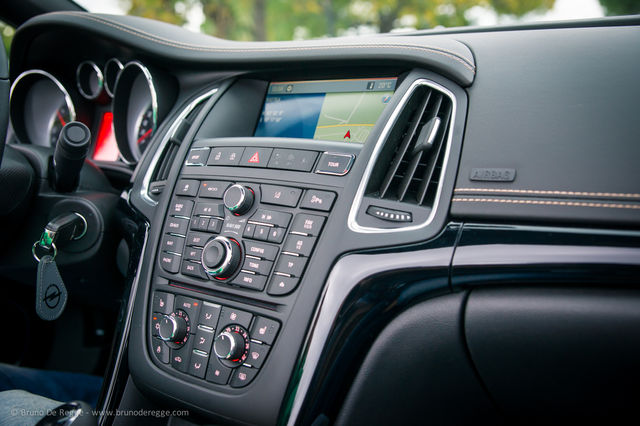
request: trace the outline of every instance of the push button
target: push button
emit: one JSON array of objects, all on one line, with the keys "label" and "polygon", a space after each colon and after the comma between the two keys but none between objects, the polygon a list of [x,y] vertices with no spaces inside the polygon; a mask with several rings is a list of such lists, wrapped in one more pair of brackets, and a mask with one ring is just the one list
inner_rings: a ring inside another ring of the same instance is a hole
[{"label": "push button", "polygon": [[270,227],[268,227],[264,225],[257,225],[252,238],[263,241],[267,241],[268,240]]},{"label": "push button", "polygon": [[200,352],[196,350],[194,350],[191,355],[191,358],[189,364],[189,374],[199,378],[204,379],[207,369],[208,355]]},{"label": "push button", "polygon": [[220,330],[228,325],[233,324],[237,324],[242,326],[246,329],[248,328],[252,318],[252,314],[233,308],[224,306],[226,307],[222,307],[219,320],[217,330]]},{"label": "push button", "polygon": [[184,258],[187,260],[201,261],[201,257],[202,249],[197,248],[193,247],[187,247],[184,252]]},{"label": "push button", "polygon": [[152,316],[151,326],[152,328],[152,336],[159,336],[160,322],[161,315],[158,313],[153,313]]},{"label": "push button", "polygon": [[199,183],[197,180],[193,180],[181,179],[177,184],[175,193],[178,195],[189,196],[196,196],[199,187]]},{"label": "push button", "polygon": [[299,257],[283,254],[282,254],[279,259],[276,265],[275,272],[279,272],[295,277],[301,277],[307,262],[307,258],[303,257]]},{"label": "push button", "polygon": [[247,386],[255,377],[257,375],[258,369],[254,368],[250,368],[242,366],[236,370],[230,383],[230,386],[236,388]]},{"label": "push button", "polygon": [[182,236],[185,236],[188,230],[189,224],[189,220],[184,218],[168,217],[165,227],[165,233],[178,234]]},{"label": "push button", "polygon": [[283,240],[285,235],[285,228],[273,227],[274,228],[270,228],[268,237],[267,241],[277,243],[282,243]]},{"label": "push button", "polygon": [[265,260],[259,260],[251,258],[246,258],[244,263],[242,269],[255,272],[261,275],[268,275],[273,265],[273,262]]},{"label": "push button", "polygon": [[210,359],[209,365],[207,370],[206,379],[208,381],[215,384],[226,385],[233,370],[232,369],[221,364],[219,360],[216,356],[212,356]]},{"label": "push button", "polygon": [[239,147],[226,147],[224,148],[212,148],[207,164],[213,166],[235,166],[239,164],[243,154],[245,148]]},{"label": "push button", "polygon": [[212,328],[208,330],[202,327],[198,327],[197,330],[193,346],[193,349],[201,351],[206,353],[210,353],[212,343],[214,338],[214,333]]},{"label": "push button", "polygon": [[191,338],[184,346],[178,349],[171,349],[171,359],[170,361],[173,368],[177,370],[185,373],[188,371],[191,352]]},{"label": "push button", "polygon": [[245,227],[243,234],[243,238],[253,238],[254,233],[256,225],[251,223],[247,223],[247,224]]},{"label": "push button", "polygon": [[330,211],[336,196],[336,194],[332,192],[325,191],[313,190],[310,189],[306,191],[300,204],[300,208],[322,211]]},{"label": "push button", "polygon": [[270,157],[273,150],[272,148],[246,148],[240,162],[241,166],[266,168]]},{"label": "push button", "polygon": [[209,279],[206,273],[202,267],[200,263],[196,263],[191,261],[183,260],[181,271],[181,274],[194,277],[202,279]]},{"label": "push button", "polygon": [[209,147],[204,148],[193,148],[190,150],[185,164],[188,166],[205,166],[209,153]]},{"label": "push button", "polygon": [[291,293],[297,286],[299,282],[300,278],[294,277],[287,277],[278,275],[274,275],[270,282],[267,290],[267,294],[274,296],[282,296]]},{"label": "push button", "polygon": [[212,304],[207,302],[203,302],[201,309],[200,316],[198,322],[198,324],[206,326],[215,329],[220,313],[221,309],[221,305]]},{"label": "push button", "polygon": [[195,203],[191,200],[179,198],[175,198],[172,202],[170,206],[169,213],[171,215],[184,216],[189,217],[191,214],[194,204]]},{"label": "push button", "polygon": [[268,164],[269,169],[270,168],[280,169],[310,172],[317,157],[318,153],[313,151],[286,149],[275,149]]},{"label": "push button", "polygon": [[215,218],[211,218],[209,221],[207,228],[207,231],[213,233],[220,233],[221,230],[223,225],[223,221],[221,219]]},{"label": "push button", "polygon": [[162,267],[166,272],[173,273],[177,273],[180,267],[179,262],[180,264],[180,256],[174,254],[166,253],[161,253],[160,258],[160,263]]},{"label": "push button", "polygon": [[278,227],[287,228],[291,219],[292,215],[289,213],[263,209],[258,209],[255,214],[251,218],[251,220],[258,222],[267,224],[271,224]]},{"label": "push button", "polygon": [[312,251],[313,247],[315,243],[316,237],[306,236],[302,236],[290,234],[287,238],[283,247],[283,251],[298,254],[302,256],[309,257]]},{"label": "push button", "polygon": [[[200,307],[200,302],[195,299],[183,296],[177,296],[175,300],[175,309],[180,309],[186,312],[191,322],[198,318]],[[191,326],[191,333],[195,333],[195,327]]]},{"label": "push button", "polygon": [[262,195],[261,200],[263,203],[294,207],[296,206],[301,195],[302,191],[301,189],[288,187],[268,185],[261,185],[261,192]]},{"label": "push button", "polygon": [[321,216],[305,214],[298,214],[295,218],[293,224],[291,228],[291,232],[296,232],[312,236],[317,236],[319,235],[325,220],[325,217]]},{"label": "push button", "polygon": [[154,354],[159,361],[165,364],[168,364],[170,360],[170,350],[168,347],[161,339],[154,337],[152,340],[152,346]]},{"label": "push button", "polygon": [[190,229],[196,231],[206,231],[208,227],[209,223],[209,218],[205,217],[193,217],[191,221],[191,224]]},{"label": "push button", "polygon": [[323,174],[342,176],[348,173],[355,158],[355,156],[351,154],[346,154],[330,153],[324,152],[321,156],[316,169],[316,173]]},{"label": "push button", "polygon": [[267,344],[272,345],[275,339],[279,329],[280,324],[276,321],[263,317],[257,317],[256,322],[255,320],[251,332],[251,337]]},{"label": "push button", "polygon": [[211,236],[208,234],[201,233],[195,232],[190,232],[187,236],[186,245],[191,246],[203,247]]},{"label": "push button", "polygon": [[153,304],[153,312],[158,312],[164,314],[169,314],[173,312],[174,296],[173,294],[162,292],[157,291],[154,293]]},{"label": "push button", "polygon": [[200,216],[200,215],[205,216],[224,217],[224,204],[220,203],[197,203],[194,214]]},{"label": "push button", "polygon": [[245,250],[245,254],[254,256],[273,261],[275,260],[278,252],[278,248],[271,245],[248,241],[244,241]]},{"label": "push button", "polygon": [[262,275],[246,273],[247,272],[241,272],[231,283],[239,286],[259,291],[263,290],[266,284],[267,277]]},{"label": "push button", "polygon": [[211,198],[222,199],[225,191],[230,186],[230,182],[212,181],[204,181],[200,183],[199,196],[205,198]]},{"label": "push button", "polygon": [[258,369],[262,366],[270,348],[269,345],[252,342],[250,348],[246,362],[250,364],[253,367]]},{"label": "push button", "polygon": [[176,236],[168,235],[163,236],[162,249],[164,251],[168,251],[176,253],[181,253],[184,247],[185,238]]}]

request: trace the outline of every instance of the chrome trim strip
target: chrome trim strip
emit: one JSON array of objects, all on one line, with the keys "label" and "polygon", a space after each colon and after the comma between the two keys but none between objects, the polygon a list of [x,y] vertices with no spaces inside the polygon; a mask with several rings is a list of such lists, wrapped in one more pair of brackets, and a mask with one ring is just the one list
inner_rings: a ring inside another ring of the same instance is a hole
[{"label": "chrome trim strip", "polygon": [[[106,91],[109,96],[113,98],[114,94],[115,87],[115,83],[116,83],[120,73],[124,67],[121,61],[116,58],[111,58],[105,63],[104,68],[103,74],[104,78],[104,86]],[[113,63],[118,69],[116,76],[114,80],[114,87],[110,87],[108,83],[108,74],[109,66]]]},{"label": "chrome trim strip", "polygon": [[173,137],[182,121],[198,104],[217,93],[218,88],[214,88],[196,98],[179,113],[164,136],[156,150],[142,181],[140,193],[141,198],[148,204],[152,206],[155,206],[159,203],[151,198],[148,193],[151,182],[151,179],[154,172],[169,140]]},{"label": "chrome trim strip", "polygon": [[133,316],[133,310],[137,292],[140,281],[140,273],[145,257],[146,250],[148,242],[149,230],[149,224],[145,222],[145,229],[144,238],[141,250],[140,257],[130,291],[127,305],[125,323],[117,347],[115,364],[114,369],[110,378],[104,377],[109,380],[107,386],[107,390],[103,404],[101,408],[98,423],[103,426],[108,418],[106,416],[108,409],[111,405],[114,394],[115,380],[117,379],[121,364],[125,355],[125,351],[129,337],[130,329]]},{"label": "chrome trim strip", "polygon": [[[369,159],[362,179],[357,190],[355,198],[348,216],[347,224],[351,231],[359,233],[384,233],[416,231],[426,227],[432,222],[438,209],[444,182],[443,178],[446,174],[450,153],[457,108],[457,99],[453,93],[439,84],[427,79],[419,79],[414,81],[404,95],[380,134],[370,158]],[[407,227],[389,229],[385,228],[368,227],[359,225],[357,221],[357,215],[363,200],[367,184],[372,174],[374,166],[392,128],[395,125],[399,115],[405,107],[410,97],[418,86],[423,86],[423,85],[439,91],[450,98],[452,102],[451,120],[449,124],[449,131],[446,143],[446,148],[439,183],[431,212],[425,222]]]},{"label": "chrome trim strip", "polygon": [[76,117],[76,112],[75,107],[70,96],[68,92],[61,82],[51,74],[43,70],[37,69],[34,69],[25,71],[18,76],[13,83],[10,90],[10,100],[17,84],[26,76],[34,74],[41,75],[50,79],[58,88],[62,92],[65,99],[66,106],[69,110],[70,115],[72,119],[71,121],[75,121]]},{"label": "chrome trim strip", "polygon": [[[98,66],[94,62],[90,61],[82,61],[78,66],[76,70],[76,82],[77,88],[80,94],[84,97],[89,100],[93,100],[97,98],[101,93],[104,86],[104,77],[102,72]],[[81,78],[80,74],[82,67],[87,65],[92,67],[98,79],[98,88],[95,94],[86,93],[82,87]]]},{"label": "chrome trim strip", "polygon": [[[400,269],[407,269],[421,267],[448,265],[453,255],[453,246],[420,251],[420,256],[405,256],[399,259],[397,254],[357,255],[349,255],[342,258],[335,264],[328,277],[324,292],[316,309],[300,358],[304,360],[299,370],[302,371],[295,394],[289,418],[285,420],[289,426],[294,426],[297,422],[322,353],[340,309],[350,293],[366,278],[379,273]],[[362,265],[372,265],[376,268],[366,268]],[[373,258],[376,262],[366,261]]]}]

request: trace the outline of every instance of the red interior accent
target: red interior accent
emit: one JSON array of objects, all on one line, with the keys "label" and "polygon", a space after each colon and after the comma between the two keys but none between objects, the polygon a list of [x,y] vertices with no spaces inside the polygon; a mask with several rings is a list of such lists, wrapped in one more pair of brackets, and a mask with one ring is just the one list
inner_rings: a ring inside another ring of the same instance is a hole
[{"label": "red interior accent", "polygon": [[93,157],[94,160],[105,161],[117,161],[119,154],[117,144],[113,130],[113,116],[112,112],[105,112],[102,117],[96,141],[96,145]]}]

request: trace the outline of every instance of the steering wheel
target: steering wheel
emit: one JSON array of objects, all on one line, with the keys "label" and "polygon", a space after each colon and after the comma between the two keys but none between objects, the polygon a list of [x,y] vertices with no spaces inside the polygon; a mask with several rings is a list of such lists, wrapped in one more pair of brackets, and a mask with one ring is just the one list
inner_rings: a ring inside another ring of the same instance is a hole
[{"label": "steering wheel", "polygon": [[3,46],[0,50],[0,166],[1,166],[9,118],[9,79],[8,64],[5,50]]}]

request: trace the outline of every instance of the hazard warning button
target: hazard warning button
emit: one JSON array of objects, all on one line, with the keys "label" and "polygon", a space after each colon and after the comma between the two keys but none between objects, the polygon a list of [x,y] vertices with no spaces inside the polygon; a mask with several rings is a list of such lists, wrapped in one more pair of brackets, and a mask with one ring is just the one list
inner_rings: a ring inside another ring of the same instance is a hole
[{"label": "hazard warning button", "polygon": [[253,148],[249,147],[245,149],[245,150],[240,163],[241,166],[256,167],[260,167],[264,168],[266,167],[273,150],[272,148]]}]

